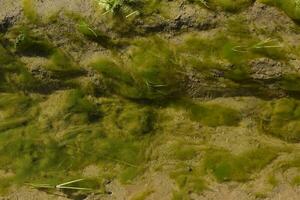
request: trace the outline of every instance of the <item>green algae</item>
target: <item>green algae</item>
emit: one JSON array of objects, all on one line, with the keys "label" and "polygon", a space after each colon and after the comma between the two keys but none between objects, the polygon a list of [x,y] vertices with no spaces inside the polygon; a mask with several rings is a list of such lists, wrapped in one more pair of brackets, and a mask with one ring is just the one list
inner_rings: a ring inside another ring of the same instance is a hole
[{"label": "green algae", "polygon": [[149,133],[153,130],[154,126],[155,115],[153,110],[149,107],[141,108],[137,108],[136,106],[132,106],[127,108],[125,108],[116,121],[118,125],[118,127],[129,133],[129,135],[137,135],[135,136],[143,135]]},{"label": "green algae", "polygon": [[85,73],[83,69],[82,69],[76,65],[71,57],[60,49],[54,49],[52,53],[49,58],[50,62],[44,68],[52,72],[53,72],[54,76],[59,78],[61,79],[65,79],[79,76]]},{"label": "green algae", "polygon": [[292,181],[292,185],[297,186],[297,187],[300,186],[300,176],[295,176]]},{"label": "green algae", "polygon": [[182,166],[178,166],[178,169],[170,173],[170,177],[175,180],[176,183],[180,190],[175,192],[174,191],[173,199],[183,199],[188,197],[188,196],[191,192],[199,194],[208,188],[207,182],[202,178],[203,176],[202,172],[195,167],[195,168],[190,166],[184,165]]},{"label": "green algae", "polygon": [[36,82],[32,76],[26,69],[23,63],[22,63],[17,59],[15,57],[12,53],[7,50],[0,44],[0,62],[1,66],[0,71],[1,72],[0,77],[0,91],[5,91],[5,92],[30,90],[36,87],[35,82],[36,84]]},{"label": "green algae", "polygon": [[152,99],[163,97],[171,96],[178,92],[178,90],[180,87],[180,80],[179,76],[180,72],[180,66],[176,58],[176,53],[170,44],[163,40],[159,38],[153,38],[153,40],[143,41],[138,41],[135,48],[130,56],[131,57],[130,68],[134,73],[134,77],[143,88],[145,97]]},{"label": "green algae", "polygon": [[[265,46],[280,46],[275,39],[268,43],[251,35],[248,27],[242,19],[229,20],[225,32],[210,38],[191,36],[181,45],[173,44],[159,38],[150,38],[135,40],[127,48],[108,56],[99,57],[89,65],[98,72],[104,80],[105,90],[95,94],[96,87],[91,80],[84,87],[74,82],[84,80],[85,71],[79,68],[71,56],[42,37],[21,32],[16,42],[16,52],[10,51],[0,45],[0,64],[5,65],[0,70],[0,91],[16,91],[32,89],[35,83],[23,64],[16,59],[14,53],[24,56],[43,56],[50,62],[44,68],[54,73],[53,77],[59,80],[68,82],[74,90],[65,90],[45,95],[36,102],[22,95],[0,97],[0,112],[1,116],[0,129],[0,148],[1,170],[13,172],[13,176],[8,178],[0,178],[0,189],[27,182],[32,183],[53,183],[53,185],[72,179],[82,178],[82,169],[92,164],[102,169],[94,182],[77,186],[99,188],[104,180],[117,178],[124,184],[131,184],[147,170],[149,158],[147,152],[151,151],[153,139],[160,133],[159,125],[160,121],[156,119],[156,107],[142,100],[149,100],[157,102],[170,101],[175,97],[183,95],[181,87],[187,68],[197,68],[199,73],[209,74],[213,68],[224,72],[224,78],[246,85],[251,84],[248,62],[255,58],[267,57],[277,60],[286,60],[286,51],[281,48],[269,48]],[[204,159],[204,167],[207,172],[211,172],[219,182],[228,181],[247,181],[276,157],[276,151],[265,149],[259,149],[237,155],[226,151],[208,152]],[[238,126],[241,120],[241,113],[236,110],[216,104],[194,103],[183,106],[189,119],[207,127]],[[288,106],[281,112],[271,106],[266,107],[265,116],[259,119],[265,132],[288,141],[298,141],[298,108],[286,102]],[[201,193],[208,187],[200,168],[185,166],[170,174],[180,190],[174,193],[174,199],[188,199],[191,192]],[[111,47],[119,47],[117,42],[81,18],[75,23],[78,32],[88,40],[95,42],[111,51]],[[193,145],[178,143],[171,147],[170,158],[178,162],[197,162],[198,149]],[[251,1],[223,1],[208,1],[212,9],[234,12],[242,10],[249,5]],[[297,92],[298,75],[286,75],[279,82],[280,87],[286,91]],[[139,15],[145,17],[153,12],[162,14],[160,1],[152,1],[151,8],[136,7],[137,10],[144,9],[148,11]],[[108,94],[109,98],[97,98],[99,94],[104,96]],[[264,117],[271,115],[271,121]],[[27,17],[34,22],[35,17]],[[283,119],[288,125],[279,122]],[[286,136],[287,132],[292,136]],[[85,91],[88,87],[90,91]]]},{"label": "green algae", "polygon": [[287,0],[283,1],[277,0],[260,0],[260,2],[275,6],[280,8],[281,9],[289,16],[293,19],[296,20],[300,20],[300,2],[297,0]]},{"label": "green algae", "polygon": [[300,88],[300,76],[297,74],[286,74],[280,81],[280,87],[285,90],[291,92],[296,92],[300,91],[299,86]]},{"label": "green algae", "polygon": [[151,40],[146,41],[144,40],[135,42],[134,47],[129,56],[130,60],[126,64],[121,62],[116,61],[105,58],[100,58],[89,65],[99,71],[105,76],[113,92],[123,95],[123,96],[135,99],[149,99],[151,100],[167,98],[174,95],[179,92],[180,86],[180,80],[179,76],[180,72],[180,67],[177,60],[175,58],[175,53],[166,42],[158,38],[154,38]]},{"label": "green algae", "polygon": [[77,30],[82,34],[88,39],[95,42],[100,44],[101,45],[106,48],[110,48],[115,47],[118,45],[116,41],[113,41],[110,37],[99,30],[94,28],[90,25],[84,21],[80,21],[77,26]]},{"label": "green algae", "polygon": [[279,181],[274,174],[273,174],[269,175],[269,176],[267,180],[269,184],[273,187],[275,187],[279,185]]},{"label": "green algae", "polygon": [[[91,123],[97,121],[101,116],[101,111],[97,108],[95,103],[88,99],[84,94],[84,93],[78,90],[74,89],[75,90],[67,90],[63,92],[56,93],[50,96],[44,103],[40,104],[41,110],[39,118],[39,123],[41,127],[47,127],[55,130],[56,131],[76,125],[82,125]],[[58,100],[61,104],[55,104]]]},{"label": "green algae", "polygon": [[11,54],[0,44],[0,64],[5,66],[15,61],[15,60]]},{"label": "green algae", "polygon": [[17,53],[21,53],[27,55],[44,56],[48,56],[53,53],[53,48],[54,48],[48,41],[44,39],[33,35],[26,31],[22,31],[17,37],[15,41],[15,48],[17,52]]},{"label": "green algae", "polygon": [[250,178],[253,173],[258,172],[268,164],[275,158],[277,157],[277,151],[271,148],[257,148],[259,149],[254,149],[243,153],[239,155],[232,155],[231,153],[224,151],[208,151],[204,163],[204,168],[212,172],[212,173],[219,182],[230,181],[246,181]]},{"label": "green algae", "polygon": [[300,110],[298,101],[293,99],[284,98],[272,102],[267,104],[263,109],[263,114],[260,119],[261,125],[262,130],[265,132],[289,142],[295,142],[299,141],[300,132],[299,131],[299,120],[300,116],[299,111]]},{"label": "green algae", "polygon": [[14,47],[16,54],[20,54],[25,56],[36,57],[46,57],[49,61],[47,64],[46,62],[44,68],[50,71],[53,72],[54,76],[56,76],[62,79],[80,75],[84,74],[83,70],[76,66],[71,56],[61,49],[56,47],[49,41],[42,36],[38,34],[32,32],[25,27],[20,27],[12,31],[12,34],[17,34],[14,44]]},{"label": "green algae", "polygon": [[252,0],[218,0],[209,0],[207,1],[208,6],[217,9],[222,9],[222,10],[234,12],[250,6],[254,1]]},{"label": "green algae", "polygon": [[192,105],[188,105],[187,110],[189,114],[191,119],[197,121],[204,124],[204,125],[213,127],[222,126],[237,126],[239,123],[241,117],[239,112],[233,109],[224,107],[219,105],[201,104],[190,104]]},{"label": "green algae", "polygon": [[130,73],[126,71],[128,69],[124,68],[121,68],[116,61],[113,60],[109,58],[103,57],[99,57],[101,58],[98,58],[90,64],[90,66],[101,73],[106,77],[108,77],[117,81],[123,82],[129,84],[133,81],[133,79],[130,74]]},{"label": "green algae", "polygon": [[206,8],[216,10],[222,10],[232,12],[236,12],[248,7],[253,3],[254,3],[254,0],[190,0],[190,1],[198,4]]},{"label": "green algae", "polygon": [[101,73],[104,77],[104,82],[106,86],[107,90],[107,92],[119,94],[126,97],[134,98],[138,98],[139,94],[139,89],[136,85],[136,83],[131,74],[129,70],[116,61],[111,59],[111,58],[100,57],[90,63],[89,66]]},{"label": "green algae", "polygon": [[[213,37],[203,37],[195,35],[191,35],[187,37],[184,44],[180,48],[185,54],[188,53],[192,55],[201,55],[200,59],[211,60],[227,61],[236,65],[244,65],[251,60],[257,58],[262,57],[266,57],[279,60],[284,60],[286,57],[283,47],[278,40],[269,38],[262,40],[248,33],[248,28],[242,31],[237,34],[233,27],[235,23],[241,23],[235,20],[228,21],[228,27],[226,31],[217,34]],[[241,25],[236,28],[240,30]],[[241,32],[245,32],[244,34]]]},{"label": "green algae", "polygon": [[133,196],[130,200],[146,200],[146,198],[152,194],[153,192],[154,194],[154,191],[150,189],[148,189],[144,191]]},{"label": "green algae", "polygon": [[103,117],[102,122],[103,124],[107,124],[110,122],[115,122],[111,126],[107,126],[108,128],[107,130],[109,135],[122,136],[129,138],[133,138],[146,136],[151,134],[155,127],[156,118],[156,114],[153,108],[149,106],[144,105],[144,106],[122,101],[115,101],[111,102],[105,102],[101,108],[106,113],[110,113]]},{"label": "green algae", "polygon": [[[71,90],[58,93],[52,95],[52,98],[45,100],[38,98],[34,101],[23,95],[5,95],[0,98],[0,112],[5,111],[10,113],[6,117],[14,117],[11,119],[19,120],[13,113],[28,113],[27,109],[32,110],[36,110],[31,116],[28,123],[14,124],[1,130],[0,139],[1,149],[0,147],[1,170],[11,170],[14,174],[7,186],[14,184],[23,184],[24,182],[37,183],[57,184],[72,178],[81,178],[80,170],[91,164],[100,165],[113,165],[110,176],[118,178],[124,183],[129,183],[137,176],[144,172],[145,151],[149,143],[149,138],[144,135],[152,130],[152,111],[134,104],[129,105],[122,111],[118,110],[119,105],[111,104],[112,108],[106,110],[104,105],[99,107],[78,90]],[[108,119],[104,121],[103,127],[98,121],[101,116],[106,116]],[[117,114],[112,113],[110,109],[116,109]],[[102,180],[105,176],[100,176],[98,182]],[[119,129],[118,135],[113,131]],[[121,167],[114,168],[117,164]],[[108,129],[104,127],[115,127]],[[16,103],[18,107],[13,107]],[[33,109],[33,104],[35,108],[39,109]],[[112,116],[114,120],[110,120]]]},{"label": "green algae", "polygon": [[35,0],[24,0],[22,1],[23,5],[23,8],[24,14],[26,17],[30,22],[36,24],[34,23],[39,23],[39,17],[37,13],[35,3],[36,3]]},{"label": "green algae", "polygon": [[197,151],[195,147],[188,145],[183,144],[181,143],[177,143],[179,144],[174,144],[171,148],[171,156],[175,158],[176,159],[184,161],[185,160],[189,160],[193,159],[197,155]]}]

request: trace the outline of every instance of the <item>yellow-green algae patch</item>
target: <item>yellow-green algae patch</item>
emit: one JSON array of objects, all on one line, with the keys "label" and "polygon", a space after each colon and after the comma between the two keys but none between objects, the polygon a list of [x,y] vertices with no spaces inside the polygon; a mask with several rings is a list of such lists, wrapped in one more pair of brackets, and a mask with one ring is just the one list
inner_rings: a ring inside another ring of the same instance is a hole
[{"label": "yellow-green algae patch", "polygon": [[300,105],[298,100],[286,98],[275,100],[266,104],[262,109],[262,114],[260,118],[261,127],[263,131],[277,137],[289,142],[298,142],[300,139],[300,129],[299,131],[300,125]]},{"label": "yellow-green algae patch", "polygon": [[206,8],[216,10],[222,10],[232,12],[240,11],[240,10],[248,7],[255,1],[253,0],[188,0],[191,2],[196,3]]},{"label": "yellow-green algae patch", "polygon": [[225,181],[246,181],[250,178],[251,174],[259,171],[262,169],[274,159],[277,157],[277,151],[272,148],[263,147],[265,148],[259,148],[245,152],[239,155],[232,155],[231,153],[224,151],[217,151],[213,150],[206,153],[206,157],[204,162],[204,166],[207,171],[212,173],[218,181],[222,182]]},{"label": "yellow-green algae patch", "polygon": [[114,60],[105,57],[97,59],[89,65],[104,75],[108,84],[113,92],[123,95],[123,96],[135,99],[158,99],[167,98],[176,94],[180,88],[180,66],[176,57],[176,53],[172,47],[165,41],[159,38],[154,38],[147,40],[139,40],[134,43],[132,49],[129,54],[129,59],[126,63],[121,61],[117,58]]},{"label": "yellow-green algae patch", "polygon": [[283,10],[283,11],[293,19],[296,20],[300,20],[300,4],[299,0],[283,0],[259,0],[260,2],[276,6]]},{"label": "yellow-green algae patch", "polygon": [[[35,183],[60,183],[69,179],[81,178],[81,169],[88,165],[93,164],[100,166],[111,166],[111,175],[105,177],[114,177],[118,178],[125,183],[129,182],[144,171],[143,164],[145,160],[145,154],[151,135],[144,135],[152,131],[153,123],[152,111],[134,104],[124,103],[125,108],[127,104],[130,106],[126,109],[120,109],[120,105],[107,103],[103,100],[102,106],[95,107],[96,102],[86,97],[79,90],[70,90],[68,91],[63,91],[53,94],[45,101],[42,96],[38,96],[30,98],[22,95],[11,95],[13,94],[2,95],[0,99],[0,107],[1,115],[8,123],[10,119],[17,122],[8,125],[0,124],[1,131],[0,140],[0,154],[1,162],[0,169],[6,171],[10,171],[14,174],[10,179],[8,186],[12,184]],[[26,121],[18,122],[20,113],[25,113],[28,117]],[[100,118],[104,118],[102,123],[100,123]],[[19,107],[14,107],[16,102]],[[109,109],[114,109],[116,113],[113,112]],[[99,177],[100,182],[104,177]],[[105,120],[106,117],[112,120]],[[110,126],[112,129],[105,128]],[[119,130],[117,133],[113,130]]]},{"label": "yellow-green algae patch", "polygon": [[24,14],[29,21],[33,23],[38,23],[39,21],[39,17],[36,10],[35,0],[22,0],[23,6],[23,8]]}]

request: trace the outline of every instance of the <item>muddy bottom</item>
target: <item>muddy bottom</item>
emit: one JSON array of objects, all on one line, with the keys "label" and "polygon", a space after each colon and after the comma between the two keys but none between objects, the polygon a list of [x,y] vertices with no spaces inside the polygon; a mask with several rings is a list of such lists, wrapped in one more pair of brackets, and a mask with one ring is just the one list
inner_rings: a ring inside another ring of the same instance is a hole
[{"label": "muddy bottom", "polygon": [[191,1],[187,0],[148,0],[144,1],[134,0],[71,0],[0,0],[0,200],[112,200],[209,200],[252,200],[256,199],[277,200],[298,200],[300,196],[300,34],[298,5],[296,0],[280,2],[275,1],[231,0],[226,1],[212,0]]}]

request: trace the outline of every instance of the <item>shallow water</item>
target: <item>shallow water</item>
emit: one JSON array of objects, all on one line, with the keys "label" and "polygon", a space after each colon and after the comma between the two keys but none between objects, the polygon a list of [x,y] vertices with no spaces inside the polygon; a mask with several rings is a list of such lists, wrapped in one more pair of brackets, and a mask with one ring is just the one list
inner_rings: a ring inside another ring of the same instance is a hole
[{"label": "shallow water", "polygon": [[31,0],[17,1],[2,0],[3,5],[0,9],[0,195],[9,199],[57,199],[53,192],[63,199],[175,199],[220,199],[223,195],[231,199],[253,199],[263,197],[267,199],[295,199],[299,196],[300,158],[299,152],[300,130],[300,67],[298,11],[296,1],[291,0],[286,3],[273,3],[269,1],[226,0],[190,1],[119,1],[118,6],[106,9],[95,1],[78,0],[70,1]]}]

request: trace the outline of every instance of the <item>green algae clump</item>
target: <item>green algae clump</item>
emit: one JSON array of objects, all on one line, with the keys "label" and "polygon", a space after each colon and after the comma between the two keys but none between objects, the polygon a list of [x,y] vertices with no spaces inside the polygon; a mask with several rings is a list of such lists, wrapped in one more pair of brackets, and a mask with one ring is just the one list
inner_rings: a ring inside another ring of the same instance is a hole
[{"label": "green algae clump", "polygon": [[188,107],[188,111],[190,116],[192,120],[198,121],[204,124],[205,125],[213,127],[222,126],[236,126],[238,125],[240,120],[240,116],[239,112],[233,109],[217,105],[208,105],[204,104],[200,105],[196,104],[192,104]]},{"label": "green algae clump", "polygon": [[37,13],[35,4],[35,0],[23,0],[23,6],[24,14],[29,21],[33,23],[38,23],[39,21],[39,17]]},{"label": "green algae clump", "polygon": [[300,1],[298,0],[260,0],[260,2],[275,6],[281,9],[289,16],[293,19],[298,21],[299,19],[300,21]]},{"label": "green algae clump", "polygon": [[128,63],[122,63],[119,58],[114,59],[106,58],[99,58],[91,63],[90,66],[100,72],[104,76],[106,81],[113,92],[132,99],[146,99],[150,100],[165,99],[180,93],[180,84],[181,80],[179,75],[181,71],[180,66],[176,58],[176,54],[167,42],[158,38],[154,38],[147,41],[144,40],[135,42],[133,47],[130,53]]},{"label": "green algae clump", "polygon": [[202,6],[210,9],[217,10],[222,10],[232,12],[236,12],[248,7],[255,1],[253,0],[189,0],[192,2],[197,3]]},{"label": "green algae clump", "polygon": [[209,0],[208,3],[208,5],[212,5],[214,7],[220,8],[220,9],[228,11],[237,11],[249,6],[255,1],[251,0]]},{"label": "green algae clump", "polygon": [[284,98],[272,102],[263,107],[263,114],[260,119],[261,127],[263,131],[277,137],[282,139],[288,142],[300,142],[300,104],[297,100]]},{"label": "green algae clump", "polygon": [[277,155],[276,151],[270,148],[259,148],[257,149],[251,150],[243,153],[239,155],[232,155],[231,153],[224,151],[208,151],[204,163],[204,168],[212,172],[212,173],[216,178],[219,182],[230,181],[248,181],[252,174],[259,171],[273,160]]}]

